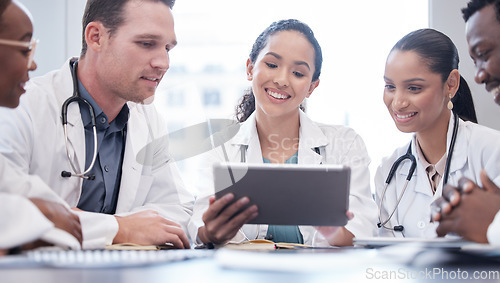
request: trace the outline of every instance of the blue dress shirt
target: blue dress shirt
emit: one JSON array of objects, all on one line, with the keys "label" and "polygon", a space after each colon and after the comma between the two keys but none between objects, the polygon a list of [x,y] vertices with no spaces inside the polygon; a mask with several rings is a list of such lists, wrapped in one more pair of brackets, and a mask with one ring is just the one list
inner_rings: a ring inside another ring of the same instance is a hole
[{"label": "blue dress shirt", "polygon": [[[114,214],[116,210],[117,200],[120,186],[121,174],[126,135],[126,127],[129,116],[129,110],[127,105],[125,104],[115,119],[110,123],[108,123],[108,117],[96,103],[80,81],[78,81],[79,91],[82,98],[84,98],[93,106],[96,118],[97,142],[97,158],[93,167],[89,174],[96,175],[94,180],[84,179],[82,187],[82,193],[77,207],[86,211],[110,214]],[[86,104],[80,102],[80,111],[85,131],[86,156],[85,165],[87,169],[92,160],[94,148],[94,136],[91,121],[91,116]]]}]

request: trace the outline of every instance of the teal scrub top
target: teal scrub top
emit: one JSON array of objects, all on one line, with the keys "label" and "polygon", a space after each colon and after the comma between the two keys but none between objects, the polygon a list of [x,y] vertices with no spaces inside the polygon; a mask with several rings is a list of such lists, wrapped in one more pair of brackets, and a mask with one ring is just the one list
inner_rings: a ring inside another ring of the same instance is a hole
[{"label": "teal scrub top", "polygon": [[[303,237],[298,227],[293,225],[269,225],[268,228],[266,238],[271,240],[274,242],[294,243],[303,244],[304,242]],[[285,162],[287,164],[298,164],[298,151]],[[263,157],[263,163],[271,163],[269,160]]]}]

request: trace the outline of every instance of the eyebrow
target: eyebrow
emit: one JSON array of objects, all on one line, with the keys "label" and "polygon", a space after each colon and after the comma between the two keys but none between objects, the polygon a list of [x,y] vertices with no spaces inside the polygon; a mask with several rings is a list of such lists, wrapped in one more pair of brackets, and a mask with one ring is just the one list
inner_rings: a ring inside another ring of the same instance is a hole
[{"label": "eyebrow", "polygon": [[[294,64],[297,65],[302,65],[306,66],[310,71],[310,67],[308,63],[303,61],[295,61]],[[270,52],[266,53],[266,55],[270,55],[275,57],[280,60],[282,59],[282,56],[279,55],[273,52]]]},{"label": "eyebrow", "polygon": [[424,79],[420,78],[414,78],[410,79],[403,81],[406,83],[418,81],[425,81]]},{"label": "eyebrow", "polygon": [[[160,40],[161,38],[160,36],[153,34],[141,34],[136,36],[135,35],[135,39],[139,39],[137,40],[143,39],[147,39]],[[177,40],[175,40],[170,43],[167,44],[169,45],[176,46],[177,44]]]},{"label": "eyebrow", "polygon": [[32,37],[33,34],[30,32],[28,32],[24,34],[20,39],[20,40],[25,41],[23,40],[27,40],[29,41]]},{"label": "eyebrow", "polygon": [[472,46],[471,47],[469,50],[471,51],[469,52],[472,58],[472,55],[476,55],[477,54],[477,50],[480,43],[479,41],[478,43],[476,43]]},{"label": "eyebrow", "polygon": [[[409,79],[402,82],[406,83],[418,81],[420,81],[424,82],[425,80],[421,78],[411,78],[413,79]],[[384,75],[384,80],[392,82],[392,80],[388,78],[385,76]]]}]

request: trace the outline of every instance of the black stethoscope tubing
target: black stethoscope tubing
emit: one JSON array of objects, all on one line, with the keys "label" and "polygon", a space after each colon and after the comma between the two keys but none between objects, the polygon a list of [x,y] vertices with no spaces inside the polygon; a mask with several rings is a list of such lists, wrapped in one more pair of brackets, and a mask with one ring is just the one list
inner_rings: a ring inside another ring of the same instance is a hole
[{"label": "black stethoscope tubing", "polygon": [[[406,190],[408,184],[411,179],[416,168],[417,163],[415,158],[411,152],[411,142],[405,154],[397,159],[392,166],[385,183],[383,192],[380,199],[379,206],[379,211],[378,215],[379,221],[376,225],[380,228],[382,227],[386,229],[396,231],[403,232],[405,226],[401,225],[397,225],[393,227],[387,227],[386,225],[390,220],[398,207],[401,200]],[[381,213],[382,209],[383,200],[385,196],[388,186],[400,164],[407,159],[411,160],[411,165],[402,191],[397,200],[396,204],[394,208],[385,221],[382,221]],[[454,118],[454,123],[453,130],[446,162],[444,175],[443,178],[443,186],[447,184],[449,175],[451,161],[454,148],[458,131],[458,127],[459,119],[457,114],[453,112]]]},{"label": "black stethoscope tubing", "polygon": [[[95,179],[95,174],[87,175],[92,169],[94,165],[97,158],[97,137],[95,113],[92,105],[85,98],[81,97],[78,87],[77,71],[78,61],[75,61],[71,69],[73,84],[73,95],[64,101],[62,105],[61,112],[61,118],[64,131],[65,142],[67,157],[70,164],[74,173],[67,171],[62,171],[61,174],[62,177],[79,177],[84,179],[93,180]],[[67,114],[68,106],[73,102],[82,102],[88,107],[91,119],[92,129],[93,127],[94,145],[94,150],[91,164],[89,166],[87,169],[80,173],[76,173],[77,171],[72,161],[69,153],[67,129]]]}]

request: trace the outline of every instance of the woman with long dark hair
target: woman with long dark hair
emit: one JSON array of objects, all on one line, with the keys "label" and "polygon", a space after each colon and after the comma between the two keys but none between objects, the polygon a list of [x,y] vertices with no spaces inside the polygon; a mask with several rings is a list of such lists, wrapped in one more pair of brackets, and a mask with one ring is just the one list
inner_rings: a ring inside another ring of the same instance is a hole
[{"label": "woman with long dark hair", "polygon": [[[500,132],[476,124],[476,117],[470,89],[458,70],[459,59],[457,49],[448,36],[434,29],[420,29],[407,34],[395,44],[388,56],[384,75],[385,85],[383,99],[396,126],[402,132],[414,134],[410,143],[396,150],[391,156],[384,159],[378,169],[375,177],[376,199],[379,209],[379,235],[401,237],[436,237],[436,224],[430,221],[431,203],[442,195],[443,184],[456,184],[463,175],[477,182],[482,167],[498,176],[500,157]],[[404,156],[402,162],[397,161]]]},{"label": "woman with long dark hair", "polygon": [[[190,235],[199,244],[206,243],[220,244],[266,238],[278,242],[298,243],[317,246],[326,245],[352,245],[353,237],[366,237],[375,235],[374,217],[376,206],[370,194],[368,165],[370,161],[362,139],[352,129],[342,126],[320,124],[311,121],[301,109],[304,100],[310,97],[318,85],[322,62],[321,49],[312,31],[306,24],[293,19],[275,22],[261,33],[254,44],[247,63],[247,79],[252,83],[252,87],[243,97],[241,103],[237,108],[237,120],[241,122],[239,131],[231,140],[224,144],[225,152],[220,148],[214,149],[212,162],[226,161],[256,163],[337,164],[348,165],[351,169],[351,176],[349,210],[356,216],[343,227],[325,227],[266,225],[244,225],[259,213],[255,204],[240,212],[240,209],[248,204],[249,199],[244,197],[234,202],[232,193],[217,200],[213,197],[199,198],[196,203],[190,227]],[[208,170],[202,177],[207,177],[201,183],[207,187],[199,189],[203,192],[213,193],[212,171]],[[313,180],[310,189],[314,189]],[[279,208],[279,199],[275,204]]]}]

